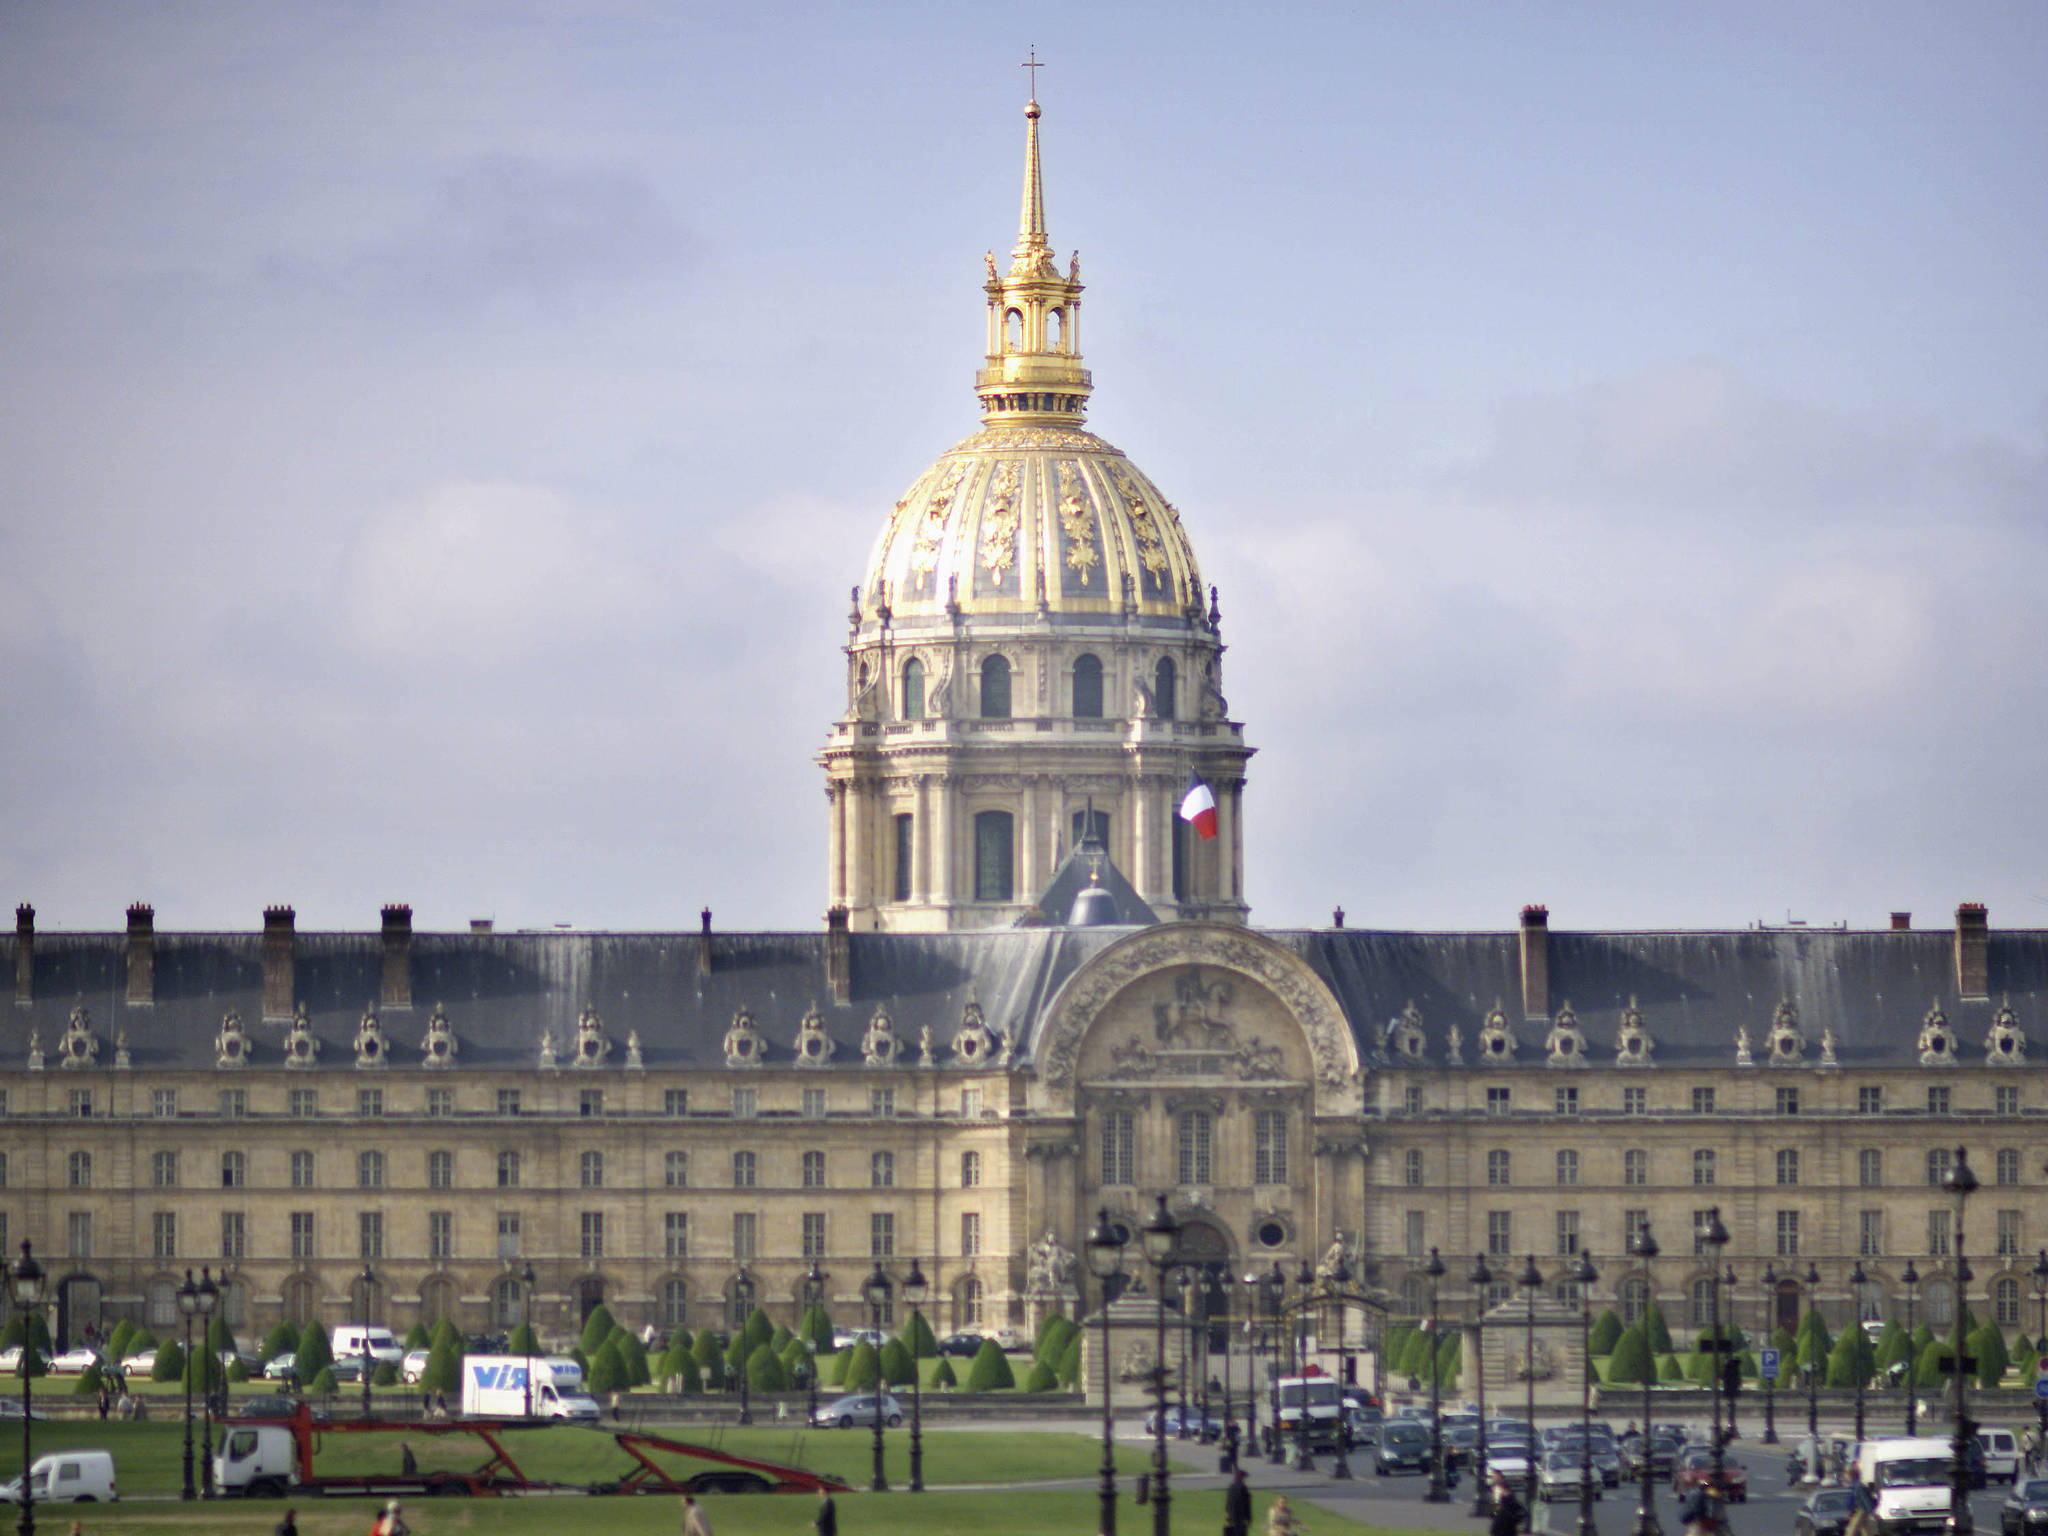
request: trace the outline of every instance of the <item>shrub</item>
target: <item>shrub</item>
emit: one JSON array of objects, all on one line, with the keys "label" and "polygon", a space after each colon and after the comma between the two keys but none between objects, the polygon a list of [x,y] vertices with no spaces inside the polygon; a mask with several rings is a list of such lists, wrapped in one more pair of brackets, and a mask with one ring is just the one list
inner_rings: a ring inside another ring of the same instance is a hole
[{"label": "shrub", "polygon": [[331,1366],[323,1366],[315,1375],[308,1384],[307,1390],[314,1395],[333,1396],[338,1392],[338,1383]]},{"label": "shrub", "polygon": [[909,1350],[900,1338],[889,1338],[880,1351],[879,1364],[883,1379],[891,1386],[908,1385],[916,1368]]},{"label": "shrub", "polygon": [[844,1353],[845,1359],[841,1384],[849,1391],[872,1391],[879,1385],[881,1372],[879,1356],[871,1344],[863,1341]]},{"label": "shrub", "polygon": [[736,1379],[747,1353],[746,1331],[742,1329],[727,1341],[723,1356],[729,1378]]},{"label": "shrub", "polygon": [[129,1347],[135,1331],[134,1324],[129,1319],[122,1319],[117,1324],[107,1340],[106,1349],[106,1357],[111,1360],[117,1362],[133,1351]]},{"label": "shrub", "polygon": [[[380,1387],[390,1387],[400,1384],[400,1372],[397,1364],[388,1360],[379,1360],[372,1372],[371,1378],[373,1385]],[[236,1379],[234,1372],[241,1369],[238,1361],[229,1371],[230,1380]],[[239,1379],[247,1380],[246,1370]]]},{"label": "shrub", "polygon": [[1444,1335],[1440,1342],[1434,1362],[1438,1381],[1441,1385],[1450,1386],[1458,1380],[1461,1371],[1462,1349],[1462,1332],[1454,1330]]},{"label": "shrub", "polygon": [[815,1343],[820,1357],[833,1351],[834,1329],[822,1305],[813,1305],[805,1313],[799,1328],[799,1334]]},{"label": "shrub", "polygon": [[1713,1383],[1716,1365],[1714,1355],[1695,1350],[1684,1357],[1683,1366],[1684,1379],[1697,1385],[1708,1386]]},{"label": "shrub", "polygon": [[1656,1381],[1656,1366],[1641,1325],[1633,1325],[1624,1329],[1613,1349],[1609,1360],[1607,1381],[1614,1385],[1633,1384],[1637,1385]]},{"label": "shrub", "polygon": [[234,1333],[224,1317],[217,1314],[211,1320],[205,1333],[208,1349],[217,1357],[240,1352]]},{"label": "shrub", "polygon": [[693,1345],[692,1336],[687,1329],[678,1328],[671,1331],[662,1354],[654,1367],[657,1374],[664,1380],[680,1373],[682,1359],[689,1356]]},{"label": "shrub", "polygon": [[618,1325],[606,1306],[600,1302],[586,1318],[580,1337],[581,1346],[585,1353],[593,1358]]},{"label": "shrub", "polygon": [[1049,1309],[1040,1322],[1033,1341],[1033,1358],[1042,1358],[1048,1340],[1061,1324],[1067,1321],[1063,1310],[1056,1305]]},{"label": "shrub", "polygon": [[910,1314],[900,1335],[915,1358],[931,1358],[937,1354],[937,1342],[932,1330],[920,1311],[913,1310]]},{"label": "shrub", "polygon": [[1835,1342],[1827,1362],[1826,1384],[1831,1387],[1853,1388],[1861,1383],[1867,1383],[1876,1368],[1875,1350],[1860,1326],[1852,1326],[1845,1329]]},{"label": "shrub", "polygon": [[1654,1301],[1646,1307],[1644,1318],[1647,1340],[1652,1351],[1659,1356],[1670,1355],[1673,1346],[1669,1329],[1661,1309]]},{"label": "shrub", "polygon": [[241,1357],[237,1354],[227,1366],[227,1380],[231,1383],[245,1383],[250,1380],[250,1372]]},{"label": "shrub", "polygon": [[1624,1330],[1623,1324],[1615,1311],[1611,1308],[1604,1311],[1596,1321],[1590,1336],[1590,1352],[1597,1355],[1607,1355],[1612,1353]]},{"label": "shrub", "polygon": [[743,1332],[746,1355],[750,1357],[754,1350],[772,1340],[775,1330],[774,1325],[762,1308],[756,1307],[747,1319]]},{"label": "shrub", "polygon": [[993,1338],[984,1340],[970,1367],[966,1390],[980,1392],[1015,1388],[1015,1379],[1006,1356]]},{"label": "shrub", "polygon": [[1070,1389],[1078,1385],[1082,1366],[1082,1334],[1077,1330],[1062,1353],[1054,1370],[1061,1385]]},{"label": "shrub", "polygon": [[1680,1383],[1684,1381],[1684,1372],[1676,1356],[1671,1354],[1665,1354],[1660,1358],[1658,1368],[1658,1378],[1661,1383]]},{"label": "shrub", "polygon": [[330,1338],[325,1327],[315,1320],[307,1323],[302,1331],[296,1347],[295,1369],[302,1381],[308,1382],[333,1360]]},{"label": "shrub", "polygon": [[1048,1326],[1042,1331],[1040,1341],[1033,1355],[1036,1360],[1055,1367],[1071,1341],[1079,1332],[1078,1326],[1062,1315],[1056,1315],[1048,1320]]},{"label": "shrub", "polygon": [[444,1319],[434,1330],[427,1360],[419,1383],[424,1391],[460,1393],[462,1384],[462,1349],[451,1325]]},{"label": "shrub", "polygon": [[155,1382],[170,1382],[181,1381],[184,1376],[184,1352],[176,1340],[164,1342],[159,1348],[149,1378]]},{"label": "shrub", "polygon": [[600,1395],[623,1390],[629,1385],[628,1371],[615,1336],[608,1336],[597,1349],[592,1358],[587,1380],[592,1393]]},{"label": "shrub", "polygon": [[788,1327],[777,1324],[768,1342],[780,1358],[790,1340],[794,1335]]},{"label": "shrub", "polygon": [[1922,1388],[1939,1388],[1945,1385],[1948,1379],[1947,1363],[1952,1357],[1952,1351],[1948,1345],[1937,1340],[1929,1342],[1920,1354],[1913,1374],[1916,1385]]},{"label": "shrub", "polygon": [[1970,1353],[1977,1361],[1976,1373],[1979,1386],[1996,1387],[2011,1363],[2001,1331],[1995,1323],[1986,1323],[1971,1336],[1969,1342]]},{"label": "shrub", "polygon": [[763,1342],[752,1351],[747,1360],[747,1378],[751,1391],[759,1393],[781,1392],[788,1389],[789,1381],[781,1361],[770,1342]]},{"label": "shrub", "polygon": [[431,1335],[423,1322],[416,1321],[404,1336],[402,1346],[407,1353],[415,1350],[431,1348]]},{"label": "shrub", "polygon": [[[283,1353],[294,1352],[298,1349],[302,1330],[287,1322],[280,1322],[267,1334],[263,1347],[263,1354],[266,1361]],[[134,1347],[131,1340],[131,1353]]]},{"label": "shrub", "polygon": [[933,1389],[954,1389],[958,1383],[949,1359],[941,1356],[932,1374],[930,1384]]},{"label": "shrub", "polygon": [[[543,1353],[536,1335],[529,1323],[523,1321],[512,1331],[505,1353],[524,1356],[539,1355]],[[431,1347],[432,1340],[429,1338],[417,1347]]]},{"label": "shrub", "polygon": [[1021,1390],[1029,1393],[1037,1393],[1055,1391],[1058,1384],[1054,1371],[1041,1361],[1035,1361],[1026,1374]]},{"label": "shrub", "polygon": [[100,1368],[96,1363],[88,1367],[79,1377],[73,1388],[73,1395],[93,1396],[97,1394],[103,1384]]},{"label": "shrub", "polygon": [[721,1390],[726,1378],[723,1355],[715,1330],[707,1328],[699,1332],[690,1354],[701,1371],[703,1387],[707,1390]]},{"label": "shrub", "polygon": [[676,1368],[667,1374],[672,1377],[680,1377],[680,1389],[684,1394],[695,1395],[702,1392],[702,1378],[693,1355],[686,1351],[676,1357]]}]

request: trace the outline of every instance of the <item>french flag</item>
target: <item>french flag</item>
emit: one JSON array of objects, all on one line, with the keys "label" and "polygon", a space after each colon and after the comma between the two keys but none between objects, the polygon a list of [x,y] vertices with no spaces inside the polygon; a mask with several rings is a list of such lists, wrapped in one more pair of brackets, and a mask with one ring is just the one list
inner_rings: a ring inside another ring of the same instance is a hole
[{"label": "french flag", "polygon": [[1190,785],[1179,805],[1179,818],[1193,825],[1201,840],[1215,839],[1218,831],[1218,817],[1215,797],[1206,782],[1197,774],[1191,774]]}]

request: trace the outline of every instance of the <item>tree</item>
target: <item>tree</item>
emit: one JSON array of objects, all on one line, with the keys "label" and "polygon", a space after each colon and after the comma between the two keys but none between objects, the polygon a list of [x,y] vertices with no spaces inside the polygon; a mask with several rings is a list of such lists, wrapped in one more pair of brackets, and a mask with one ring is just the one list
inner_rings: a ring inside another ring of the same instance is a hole
[{"label": "tree", "polygon": [[2011,1364],[2011,1358],[2006,1349],[2001,1330],[1995,1323],[1986,1323],[1970,1336],[1968,1342],[1970,1354],[1977,1362],[1975,1374],[1979,1385],[1988,1388],[1997,1386]]},{"label": "tree", "polygon": [[415,1321],[404,1337],[403,1347],[407,1352],[431,1348],[431,1334],[423,1322]]},{"label": "tree", "polygon": [[1015,1388],[1015,1379],[1006,1356],[994,1339],[985,1338],[970,1367],[966,1389],[973,1392],[982,1392]]},{"label": "tree", "polygon": [[1802,1371],[1809,1366],[1824,1370],[1834,1341],[1818,1311],[1809,1309],[1801,1320],[1797,1333],[1796,1363]]},{"label": "tree", "polygon": [[882,1377],[891,1386],[909,1385],[916,1368],[909,1350],[900,1338],[891,1338],[886,1341],[880,1352],[879,1360]]},{"label": "tree", "polygon": [[1938,1340],[1931,1340],[1919,1355],[1914,1372],[1914,1385],[1924,1389],[1939,1389],[1949,1382],[1949,1363],[1953,1356],[1951,1347]]},{"label": "tree", "polygon": [[314,1395],[331,1397],[337,1393],[339,1385],[331,1365],[326,1365],[318,1371],[307,1385],[307,1391]]},{"label": "tree", "polygon": [[747,1318],[743,1332],[745,1343],[746,1357],[750,1357],[753,1351],[772,1340],[774,1333],[774,1325],[763,1309],[757,1306]]},{"label": "tree", "polygon": [[[511,1333],[507,1347],[507,1354],[526,1356],[542,1354],[536,1334],[528,1322],[522,1320]],[[430,1336],[419,1345],[410,1347],[432,1347]]]},{"label": "tree", "polygon": [[301,1380],[307,1383],[333,1360],[330,1338],[326,1329],[318,1320],[311,1320],[304,1326],[296,1349],[294,1368]]},{"label": "tree", "polygon": [[881,1373],[880,1360],[873,1346],[864,1340],[845,1353],[847,1357],[843,1372],[843,1385],[849,1391],[873,1391],[879,1386]]},{"label": "tree", "polygon": [[1669,1329],[1660,1307],[1653,1301],[1646,1306],[1644,1318],[1649,1345],[1653,1352],[1660,1356],[1671,1355],[1673,1347]]},{"label": "tree", "polygon": [[100,1366],[95,1363],[90,1365],[80,1375],[73,1389],[73,1395],[88,1396],[96,1395],[104,1382]]},{"label": "tree", "polygon": [[195,1347],[186,1364],[185,1375],[189,1376],[192,1390],[196,1393],[208,1393],[224,1389],[226,1382],[226,1373],[217,1353]]},{"label": "tree", "polygon": [[449,1320],[444,1318],[436,1326],[432,1334],[428,1358],[420,1383],[424,1390],[459,1394],[462,1389],[463,1344]]},{"label": "tree", "polygon": [[1064,1312],[1057,1304],[1050,1308],[1041,1320],[1033,1342],[1033,1357],[1042,1359],[1044,1347],[1048,1338],[1056,1329],[1058,1325],[1067,1321]]},{"label": "tree", "polygon": [[601,1395],[624,1390],[629,1386],[628,1372],[615,1335],[608,1335],[592,1355],[591,1366],[587,1379],[592,1393]]},{"label": "tree", "polygon": [[223,1315],[216,1313],[207,1326],[206,1337],[209,1350],[217,1358],[239,1354],[239,1348],[234,1333]]},{"label": "tree", "polygon": [[1594,1324],[1590,1335],[1589,1352],[1596,1355],[1611,1355],[1624,1330],[1624,1326],[1616,1312],[1611,1308],[1603,1311]]},{"label": "tree", "polygon": [[1679,1383],[1685,1380],[1684,1372],[1677,1357],[1672,1354],[1665,1354],[1660,1359],[1658,1370],[1660,1382]]},{"label": "tree", "polygon": [[637,1337],[621,1326],[611,1336],[611,1340],[618,1343],[622,1361],[626,1368],[629,1386],[648,1385],[652,1379],[644,1350]]},{"label": "tree", "polygon": [[581,1347],[592,1359],[617,1326],[615,1319],[603,1303],[598,1303],[585,1319],[580,1338]]},{"label": "tree", "polygon": [[1448,1388],[1456,1383],[1460,1374],[1462,1350],[1462,1332],[1454,1329],[1445,1333],[1440,1340],[1435,1356],[1434,1367],[1439,1384]]},{"label": "tree", "polygon": [[683,1351],[675,1357],[675,1368],[665,1374],[670,1378],[679,1378],[681,1392],[688,1395],[697,1395],[703,1390],[702,1378],[693,1354],[688,1351]]},{"label": "tree", "polygon": [[[934,1357],[937,1353],[937,1341],[929,1324],[919,1310],[912,1310],[900,1335],[914,1356],[920,1359]],[[1072,1328],[1072,1324],[1067,1322],[1066,1327]]]},{"label": "tree", "polygon": [[[377,1360],[371,1375],[372,1384],[379,1387],[390,1387],[400,1384],[400,1374],[398,1364],[387,1359]],[[230,1381],[238,1379],[235,1374],[238,1370],[242,1371],[241,1380],[248,1379],[238,1360],[228,1371]]]},{"label": "tree", "polygon": [[1042,1361],[1034,1361],[1024,1379],[1022,1390],[1028,1393],[1038,1393],[1054,1391],[1058,1387],[1057,1377],[1053,1370]]},{"label": "tree", "polygon": [[108,1340],[106,1348],[106,1358],[118,1362],[131,1352],[130,1345],[135,1333],[135,1326],[131,1320],[124,1318],[117,1323]]},{"label": "tree", "polygon": [[299,1346],[301,1330],[288,1322],[279,1322],[266,1337],[263,1352],[266,1362],[282,1354],[295,1352]]},{"label": "tree", "polygon": [[703,1384],[707,1390],[721,1390],[726,1379],[723,1351],[716,1332],[709,1328],[699,1331],[692,1349],[692,1355],[702,1374]]},{"label": "tree", "polygon": [[1828,1358],[1825,1382],[1829,1387],[1852,1388],[1868,1382],[1876,1367],[1875,1351],[1861,1327],[1848,1327],[1837,1338]]},{"label": "tree", "polygon": [[820,1386],[837,1388],[843,1386],[845,1373],[853,1351],[849,1349],[817,1356]]},{"label": "tree", "polygon": [[798,1331],[800,1336],[813,1342],[817,1347],[817,1352],[820,1356],[833,1352],[835,1331],[822,1305],[814,1304],[806,1310]]},{"label": "tree", "polygon": [[957,1378],[952,1368],[950,1360],[942,1356],[933,1372],[930,1385],[935,1389],[951,1389],[957,1387]]},{"label": "tree", "polygon": [[163,1343],[158,1350],[150,1372],[150,1379],[155,1382],[173,1382],[182,1380],[185,1373],[184,1350],[176,1340],[170,1340]]},{"label": "tree", "polygon": [[765,1341],[753,1350],[747,1361],[748,1380],[751,1391],[762,1393],[787,1391],[789,1384],[782,1362],[775,1352],[772,1341]]},{"label": "tree", "polygon": [[1608,1367],[1607,1380],[1610,1385],[1653,1383],[1657,1379],[1655,1360],[1645,1338],[1643,1327],[1639,1324],[1626,1327],[1613,1347]]},{"label": "tree", "polygon": [[1063,1316],[1056,1313],[1047,1319],[1046,1325],[1040,1332],[1038,1345],[1034,1352],[1034,1358],[1048,1364],[1055,1364],[1069,1342],[1078,1332],[1078,1326]]},{"label": "tree", "polygon": [[1054,1369],[1061,1385],[1070,1389],[1078,1386],[1082,1367],[1082,1333],[1077,1328]]},{"label": "tree", "polygon": [[786,1346],[794,1336],[788,1328],[782,1325],[776,1325],[769,1341],[779,1358],[784,1352]]}]

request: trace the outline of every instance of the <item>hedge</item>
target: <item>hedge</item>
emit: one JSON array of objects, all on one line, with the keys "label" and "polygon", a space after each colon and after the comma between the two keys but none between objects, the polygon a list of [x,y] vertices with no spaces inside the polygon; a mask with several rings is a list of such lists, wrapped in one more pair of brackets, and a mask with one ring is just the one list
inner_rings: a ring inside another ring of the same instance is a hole
[{"label": "hedge", "polygon": [[1014,1388],[1016,1384],[1014,1376],[1006,1356],[994,1339],[985,1338],[971,1365],[966,1388],[974,1393]]}]

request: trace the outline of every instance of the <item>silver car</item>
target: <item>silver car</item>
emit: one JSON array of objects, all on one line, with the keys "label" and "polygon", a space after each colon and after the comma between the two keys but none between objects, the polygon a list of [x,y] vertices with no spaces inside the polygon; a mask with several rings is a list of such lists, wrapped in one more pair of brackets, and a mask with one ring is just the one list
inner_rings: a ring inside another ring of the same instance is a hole
[{"label": "silver car", "polygon": [[848,1395],[818,1408],[813,1423],[820,1427],[851,1428],[857,1426],[872,1428],[878,1420],[890,1428],[900,1426],[903,1421],[902,1411],[896,1399],[890,1394],[860,1393]]}]

